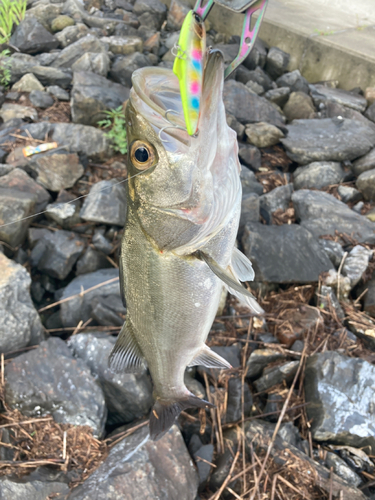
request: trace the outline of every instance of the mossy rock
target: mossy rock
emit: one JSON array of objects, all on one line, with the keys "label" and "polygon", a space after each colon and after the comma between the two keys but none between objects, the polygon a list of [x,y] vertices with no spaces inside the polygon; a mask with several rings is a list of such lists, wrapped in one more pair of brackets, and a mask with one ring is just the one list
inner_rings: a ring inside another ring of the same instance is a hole
[{"label": "mossy rock", "polygon": [[66,15],[60,15],[54,19],[53,20],[51,24],[51,28],[53,32],[58,32],[69,26],[71,26],[75,24],[74,20],[70,17]]}]

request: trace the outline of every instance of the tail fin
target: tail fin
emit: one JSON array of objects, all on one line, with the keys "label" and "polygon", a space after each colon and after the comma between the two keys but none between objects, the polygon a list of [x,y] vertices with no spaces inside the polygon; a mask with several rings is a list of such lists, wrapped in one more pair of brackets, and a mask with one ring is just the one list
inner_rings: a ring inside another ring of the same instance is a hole
[{"label": "tail fin", "polygon": [[160,439],[172,426],[177,418],[183,410],[193,407],[202,408],[213,408],[216,406],[191,394],[185,398],[171,403],[156,401],[151,411],[150,418],[150,438],[155,441]]}]

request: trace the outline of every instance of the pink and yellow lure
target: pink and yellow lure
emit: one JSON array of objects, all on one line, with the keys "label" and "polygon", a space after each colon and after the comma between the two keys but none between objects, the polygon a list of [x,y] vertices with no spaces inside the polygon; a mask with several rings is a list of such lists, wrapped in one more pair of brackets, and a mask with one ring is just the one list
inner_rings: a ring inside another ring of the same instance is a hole
[{"label": "pink and yellow lure", "polygon": [[206,50],[206,34],[204,24],[200,16],[191,10],[187,15],[182,26],[177,47],[178,51],[174,62],[173,71],[179,80],[183,111],[188,134],[193,135],[197,134],[199,120],[203,78],[203,74]]}]

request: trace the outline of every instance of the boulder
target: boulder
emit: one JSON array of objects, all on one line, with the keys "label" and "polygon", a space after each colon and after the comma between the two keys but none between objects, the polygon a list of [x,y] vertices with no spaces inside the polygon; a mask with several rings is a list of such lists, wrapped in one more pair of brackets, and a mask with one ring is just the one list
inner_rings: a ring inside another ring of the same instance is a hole
[{"label": "boulder", "polygon": [[288,121],[290,122],[296,119],[307,119],[315,117],[315,109],[311,97],[307,94],[303,92],[292,92],[290,95],[288,100],[283,109],[283,111]]},{"label": "boulder", "polygon": [[89,34],[79,39],[62,50],[52,64],[53,68],[71,68],[74,62],[78,60],[84,53],[106,53],[106,46],[94,36]]},{"label": "boulder", "polygon": [[366,117],[373,122],[375,122],[375,103],[372,103],[367,109],[365,113],[365,117]]},{"label": "boulder", "polygon": [[276,81],[279,88],[289,88],[290,92],[294,93],[295,92],[302,92],[308,95],[310,90],[309,85],[307,81],[301,74],[298,69],[291,72],[287,73],[279,77]]},{"label": "boulder", "polygon": [[60,101],[69,101],[70,99],[69,93],[65,90],[57,85],[51,85],[46,88],[46,90],[48,93],[56,98]]},{"label": "boulder", "polygon": [[270,90],[265,93],[264,97],[273,103],[280,107],[283,107],[287,102],[289,98],[290,92],[290,91],[289,87],[281,87],[279,88]]},{"label": "boulder", "polygon": [[53,19],[53,20],[51,24],[51,29],[54,33],[59,32],[70,26],[74,26],[75,24],[74,20],[69,16],[65,15],[60,15]]},{"label": "boulder", "polygon": [[38,121],[38,113],[33,107],[20,105],[18,104],[4,103],[0,109],[0,118],[5,122],[15,119],[19,118],[23,120],[34,121]]},{"label": "boulder", "polygon": [[363,196],[365,200],[374,201],[375,199],[375,167],[374,169],[368,170],[360,174],[356,182],[356,186]]},{"label": "boulder", "polygon": [[320,162],[314,162],[302,167],[298,167],[293,174],[294,179],[293,182],[295,190],[302,189],[308,189],[312,188],[319,189],[335,184],[339,184],[345,176],[345,172],[342,168],[340,163],[336,162],[331,162],[324,161]]},{"label": "boulder", "polygon": [[27,194],[35,197],[35,211],[39,212],[44,210],[51,199],[50,194],[40,185],[31,178],[25,171],[18,168],[13,168],[8,174],[1,177],[0,180],[0,188],[5,189],[9,189]]},{"label": "boulder", "polygon": [[329,102],[337,103],[360,112],[363,113],[367,106],[367,100],[362,96],[353,92],[341,89],[334,88],[330,88],[323,85],[317,84],[310,86],[311,94],[315,104],[318,108],[325,104]]},{"label": "boulder", "polygon": [[277,187],[273,189],[267,193],[260,196],[259,201],[261,215],[266,219],[267,223],[272,223],[272,214],[278,210],[282,210],[285,211],[289,206],[293,189],[292,183],[286,185]]},{"label": "boulder", "polygon": [[239,157],[242,162],[248,166],[253,170],[258,171],[261,166],[261,154],[258,148],[252,145],[247,144],[239,143]]},{"label": "boulder", "polygon": [[93,185],[90,190],[89,194],[85,199],[79,216],[84,220],[94,222],[120,226],[124,226],[126,217],[127,206],[126,201],[126,192],[124,184],[120,184],[114,179],[107,181],[101,181]]},{"label": "boulder", "polygon": [[277,144],[284,135],[282,131],[277,127],[271,124],[263,122],[261,122],[254,124],[249,124],[246,126],[245,133],[247,137],[247,141],[251,144],[259,148],[263,148],[272,146]]},{"label": "boulder", "polygon": [[348,254],[344,262],[342,269],[342,274],[350,279],[351,284],[352,288],[358,284],[369,265],[369,263],[373,255],[373,250],[368,249],[360,245],[355,245]]},{"label": "boulder", "polygon": [[104,268],[112,267],[105,255],[89,246],[83,254],[78,260],[76,264],[76,275],[91,273]]},{"label": "boulder", "polygon": [[30,163],[30,167],[36,176],[36,181],[50,191],[56,192],[73,187],[76,182],[84,174],[84,168],[80,162],[77,153],[68,153],[58,152],[60,153],[50,154],[40,157],[36,156]]},{"label": "boulder", "polygon": [[118,56],[115,58],[110,71],[110,76],[114,81],[119,83],[128,88],[132,87],[131,86],[131,78],[132,74],[136,69],[144,67],[151,65],[150,60],[143,54],[136,52],[132,54],[127,56]]},{"label": "boulder", "polygon": [[287,71],[290,59],[290,55],[282,50],[276,47],[271,47],[267,55],[266,64],[265,68],[268,74],[274,79],[280,76]]},{"label": "boulder", "polygon": [[24,18],[16,28],[10,39],[9,43],[13,46],[18,48],[21,53],[34,54],[43,52],[47,52],[58,47],[59,43],[57,39],[50,33],[45,28],[38,20],[31,16]]},{"label": "boulder", "polygon": [[352,165],[352,170],[355,175],[358,176],[364,172],[369,171],[367,170],[375,169],[375,147],[368,152],[368,153],[354,161]]},{"label": "boulder", "polygon": [[259,195],[263,195],[263,187],[261,183],[259,183],[255,175],[252,171],[245,167],[244,166],[241,170],[240,176],[242,188],[243,195],[251,193],[255,193]]},{"label": "boulder", "polygon": [[272,367],[265,369],[262,376],[254,382],[257,393],[264,392],[274,386],[284,381],[290,382],[293,378],[298,368],[299,361],[291,361],[281,365]]},{"label": "boulder", "polygon": [[26,73],[20,80],[13,85],[11,90],[13,91],[24,92],[31,92],[35,90],[43,91],[44,89],[43,85],[40,82],[32,73]]},{"label": "boulder", "polygon": [[134,5],[133,12],[138,18],[141,24],[151,29],[158,31],[160,30],[163,23],[167,16],[167,7],[159,0],[136,0]]},{"label": "boulder", "polygon": [[46,92],[39,90],[32,90],[29,95],[29,99],[33,106],[43,109],[46,109],[50,107],[54,104],[54,99]]}]

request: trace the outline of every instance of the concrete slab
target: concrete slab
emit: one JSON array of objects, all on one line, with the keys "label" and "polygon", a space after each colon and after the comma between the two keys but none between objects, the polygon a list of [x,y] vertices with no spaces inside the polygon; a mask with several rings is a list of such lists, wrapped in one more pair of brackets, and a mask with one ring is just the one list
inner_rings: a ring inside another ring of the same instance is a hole
[{"label": "concrete slab", "polygon": [[[270,0],[260,32],[260,37],[271,46],[276,46],[291,54],[290,70],[298,69],[312,83],[325,80],[338,80],[340,87],[349,90],[357,86],[363,89],[369,86],[375,86],[375,0]],[[242,16],[215,5],[209,16],[210,23],[217,31],[231,35],[241,33]],[[191,6],[195,3],[194,0],[182,0]]]}]

